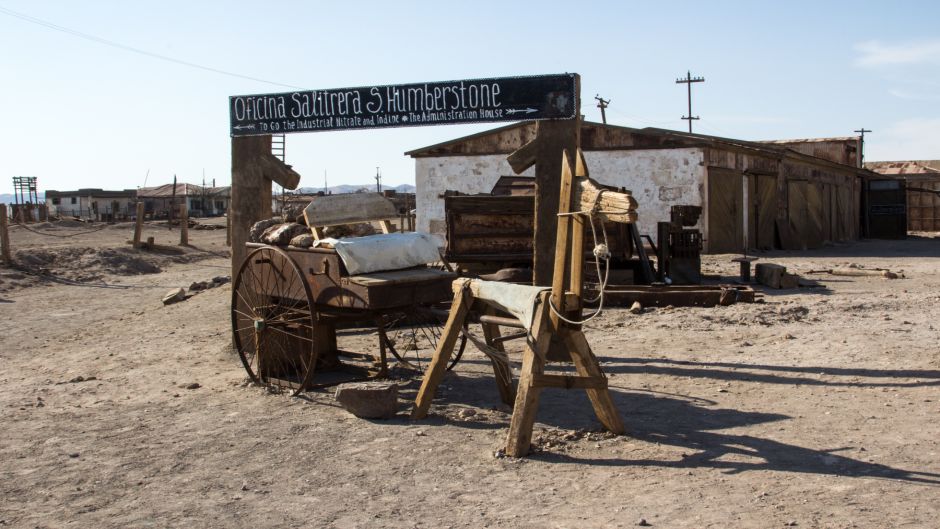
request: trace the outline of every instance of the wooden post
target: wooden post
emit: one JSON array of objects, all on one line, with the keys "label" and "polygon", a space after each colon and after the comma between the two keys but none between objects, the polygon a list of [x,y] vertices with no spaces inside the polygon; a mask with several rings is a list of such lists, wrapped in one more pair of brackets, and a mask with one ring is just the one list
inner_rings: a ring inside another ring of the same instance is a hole
[{"label": "wooden post", "polygon": [[246,244],[251,226],[258,221],[272,217],[272,180],[287,189],[296,189],[300,181],[300,175],[271,154],[271,135],[232,137],[232,178],[230,220],[231,226],[232,264],[232,278],[237,275],[238,269],[246,255]]},{"label": "wooden post", "polygon": [[232,244],[232,240],[231,205],[231,200],[230,198],[228,207],[226,213],[226,246],[230,248]]},{"label": "wooden post", "polygon": [[180,237],[180,241],[179,245],[186,246],[189,244],[188,237],[188,223],[189,219],[188,214],[188,198],[184,198],[184,203],[180,205],[180,222],[181,226]]},{"label": "wooden post", "polygon": [[176,194],[177,178],[175,174],[174,175],[173,185],[171,199],[168,210],[168,229],[172,231],[172,225]]},{"label": "wooden post", "polygon": [[9,265],[12,261],[11,254],[8,227],[7,208],[6,204],[0,204],[0,257],[5,265]]},{"label": "wooden post", "polygon": [[144,219],[144,202],[137,202],[136,207],[136,215],[135,228],[133,242],[133,246],[135,249],[139,249],[141,245],[140,243],[141,239],[143,223]]}]

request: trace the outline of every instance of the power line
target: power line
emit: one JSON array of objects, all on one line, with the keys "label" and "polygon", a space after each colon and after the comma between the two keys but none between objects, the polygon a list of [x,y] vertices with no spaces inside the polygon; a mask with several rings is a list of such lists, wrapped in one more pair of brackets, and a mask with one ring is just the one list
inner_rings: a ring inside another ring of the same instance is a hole
[{"label": "power line", "polygon": [[202,65],[151,52],[92,35],[62,26],[25,14],[0,7],[0,13],[34,24],[90,41],[146,56],[190,67],[228,76],[284,87],[303,90],[305,88],[277,82],[270,81]]}]

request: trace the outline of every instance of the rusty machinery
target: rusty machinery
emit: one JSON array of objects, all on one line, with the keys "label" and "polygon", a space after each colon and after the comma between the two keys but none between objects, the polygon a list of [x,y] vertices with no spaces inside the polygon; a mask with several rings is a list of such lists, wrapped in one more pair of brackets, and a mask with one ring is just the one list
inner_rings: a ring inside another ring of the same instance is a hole
[{"label": "rusty machinery", "polygon": [[696,225],[703,210],[700,206],[682,205],[671,206],[670,214],[671,218],[670,222],[658,222],[657,227],[657,280],[664,283],[668,277],[672,284],[698,284],[702,283],[701,268],[702,237],[700,230],[691,228]]}]

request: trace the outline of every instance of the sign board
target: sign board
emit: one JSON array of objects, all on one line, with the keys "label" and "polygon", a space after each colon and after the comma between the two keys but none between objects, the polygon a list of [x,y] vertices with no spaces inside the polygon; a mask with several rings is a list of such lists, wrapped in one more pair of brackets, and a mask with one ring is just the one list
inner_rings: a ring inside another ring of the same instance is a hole
[{"label": "sign board", "polygon": [[300,91],[270,94],[231,96],[229,102],[231,136],[238,136],[396,127],[555,119],[571,119],[575,117],[578,76],[574,74],[550,75],[482,79]]}]

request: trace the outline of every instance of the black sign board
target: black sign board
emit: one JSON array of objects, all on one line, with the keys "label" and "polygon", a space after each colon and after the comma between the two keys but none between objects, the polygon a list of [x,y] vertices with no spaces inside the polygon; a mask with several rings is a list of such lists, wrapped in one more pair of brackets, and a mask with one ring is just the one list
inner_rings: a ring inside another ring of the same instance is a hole
[{"label": "black sign board", "polygon": [[302,91],[271,94],[232,96],[229,102],[231,135],[236,136],[432,125],[575,118],[578,75],[574,74],[551,75],[483,79]]}]

